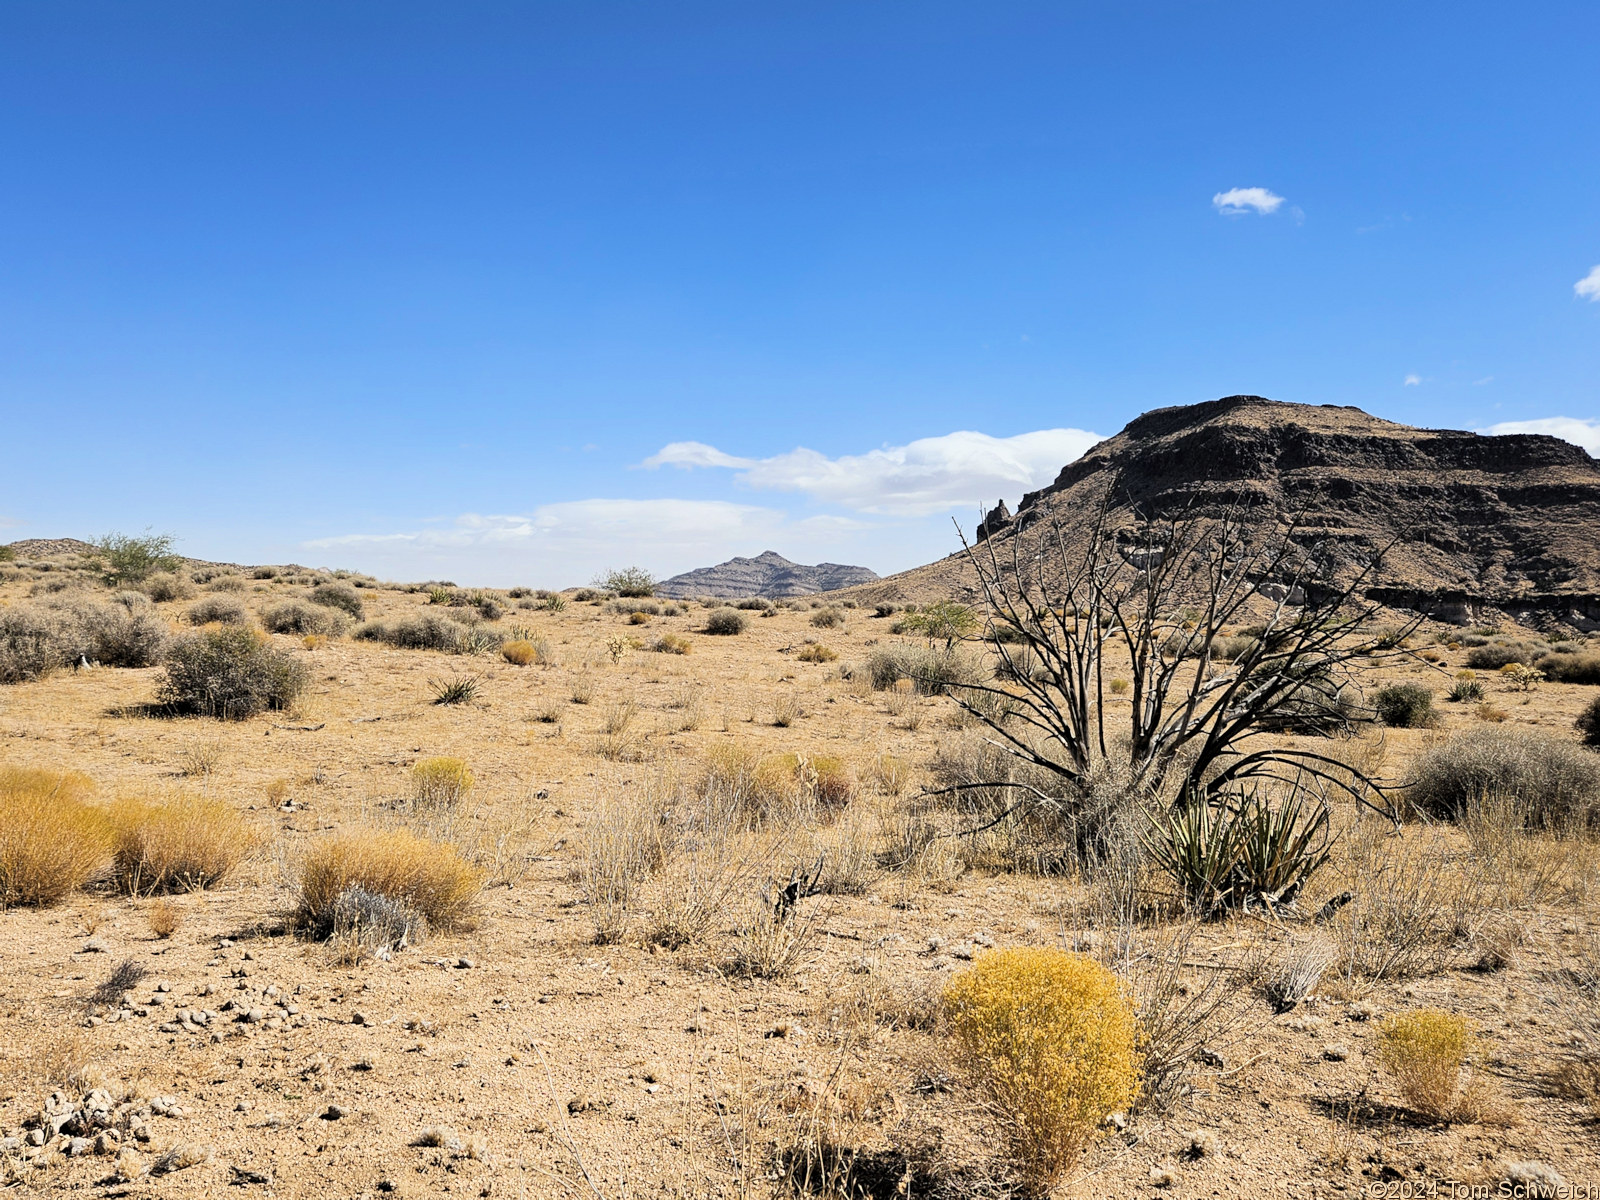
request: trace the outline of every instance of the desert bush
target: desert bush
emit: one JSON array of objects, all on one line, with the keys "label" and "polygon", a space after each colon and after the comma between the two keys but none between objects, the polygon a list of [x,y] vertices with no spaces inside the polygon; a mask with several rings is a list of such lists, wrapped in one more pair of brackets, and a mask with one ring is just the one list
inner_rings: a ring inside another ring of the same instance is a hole
[{"label": "desert bush", "polygon": [[261,611],[260,617],[263,627],[274,633],[302,635],[317,634],[338,637],[349,629],[349,619],[342,611],[322,606],[315,606],[299,601],[286,601]]},{"label": "desert bush", "polygon": [[652,648],[656,652],[682,655],[690,653],[692,649],[691,639],[679,634],[668,632],[657,639]]},{"label": "desert bush", "polygon": [[370,958],[388,959],[392,953],[421,942],[427,934],[427,921],[423,914],[404,901],[371,890],[359,884],[352,884],[339,893],[332,906],[326,929],[341,961],[353,965]]},{"label": "desert bush", "polygon": [[251,576],[253,579],[265,581],[275,579],[280,573],[278,568],[274,566],[259,566],[252,569]]},{"label": "desert bush", "polygon": [[357,620],[363,619],[364,613],[364,604],[356,589],[344,583],[324,582],[316,585],[307,596],[311,603],[340,610]]},{"label": "desert bush", "polygon": [[611,570],[596,578],[595,585],[623,597],[648,597],[654,594],[656,582],[651,573],[639,566]]},{"label": "desert bush", "polygon": [[1275,1012],[1284,1013],[1292,1010],[1309,997],[1327,970],[1335,964],[1338,958],[1337,948],[1324,941],[1316,940],[1301,946],[1289,948],[1267,973],[1262,982],[1263,993]]},{"label": "desert bush", "polygon": [[446,706],[469,703],[477,699],[481,690],[481,683],[477,676],[454,675],[448,678],[429,678],[428,686],[434,698],[432,703]]},{"label": "desert bush", "polygon": [[14,906],[48,906],[102,876],[109,867],[113,842],[111,828],[101,810],[85,801],[94,789],[90,779],[79,774],[0,766],[0,910]]},{"label": "desert bush", "polygon": [[952,688],[983,682],[986,672],[978,656],[933,645],[900,644],[873,648],[864,667],[874,690],[890,689],[902,679],[910,680],[916,692],[927,695],[943,694]]},{"label": "desert bush", "polygon": [[369,622],[356,630],[356,639],[381,642],[402,649],[422,649],[454,653],[459,652],[463,633],[461,625],[435,614],[423,613],[389,625],[378,622]]},{"label": "desert bush", "polygon": [[1575,722],[1575,727],[1581,735],[1585,745],[1592,747],[1600,747],[1600,696],[1595,696],[1580,713]]},{"label": "desert bush", "polygon": [[612,944],[622,940],[631,919],[641,883],[665,864],[670,844],[664,799],[649,787],[605,798],[584,828],[582,878],[597,944]]},{"label": "desert bush", "polygon": [[452,806],[464,799],[474,785],[473,774],[464,761],[455,757],[437,756],[420,760],[412,768],[410,774],[412,798],[415,803],[425,806]]},{"label": "desert bush", "polygon": [[167,626],[141,593],[121,593],[108,605],[80,606],[62,614],[63,622],[76,622],[80,630],[79,639],[87,644],[89,657],[101,665],[130,668],[153,666],[161,660],[169,640]]},{"label": "desert bush", "polygon": [[815,956],[820,926],[818,909],[813,906],[809,912],[797,912],[798,902],[787,899],[787,890],[800,876],[792,871],[788,881],[770,880],[762,886],[760,899],[752,902],[745,915],[735,926],[728,969],[733,973],[751,978],[772,980],[786,978]]},{"label": "desert bush", "polygon": [[158,690],[158,701],[171,709],[225,719],[244,719],[263,711],[289,708],[308,684],[308,670],[288,654],[271,646],[253,630],[224,626],[204,630],[176,639],[167,653],[164,671]]},{"label": "desert bush", "polygon": [[1502,642],[1470,647],[1465,659],[1465,665],[1469,668],[1480,670],[1496,670],[1514,663],[1529,665],[1540,655],[1540,648],[1520,642]]},{"label": "desert bush", "polygon": [[1430,816],[1452,819],[1461,817],[1475,798],[1497,795],[1515,796],[1526,807],[1529,819],[1536,827],[1557,829],[1592,822],[1600,809],[1600,760],[1567,739],[1532,731],[1482,727],[1456,734],[1425,749],[1412,766],[1412,783],[1405,792],[1409,803]]},{"label": "desert bush", "polygon": [[1373,708],[1384,724],[1399,728],[1426,728],[1436,722],[1432,707],[1433,691],[1424,685],[1415,683],[1395,683],[1378,688],[1373,694]]},{"label": "desert bush", "polygon": [[144,594],[155,602],[166,602],[190,599],[195,595],[195,588],[189,580],[175,573],[169,572],[159,572],[146,577],[140,585]]},{"label": "desert bush", "polygon": [[1447,695],[1448,699],[1453,702],[1482,702],[1485,696],[1484,685],[1468,670],[1457,674]]},{"label": "desert bush", "polygon": [[86,649],[78,630],[64,628],[58,616],[33,608],[20,607],[0,608],[0,683],[17,683],[35,680],[70,661]]},{"label": "desert bush", "polygon": [[399,902],[422,914],[431,925],[443,929],[468,927],[474,919],[484,876],[452,846],[430,840],[404,830],[367,830],[328,837],[314,844],[300,865],[298,920],[324,935],[333,932],[338,900],[352,885]]},{"label": "desert bush", "polygon": [[951,981],[944,994],[948,1023],[963,1057],[987,1094],[993,1111],[1007,1136],[1011,1157],[1026,1186],[1047,1191],[1076,1161],[1081,1151],[1103,1128],[1108,1114],[1126,1110],[1139,1091],[1140,1063],[1133,1005],[1113,973],[1087,958],[1056,949],[1018,948],[989,952]]},{"label": "desert bush", "polygon": [[138,583],[157,572],[173,572],[182,561],[171,552],[175,539],[167,535],[147,534],[141,537],[112,532],[94,542],[90,555],[102,565],[108,582],[119,584]]},{"label": "desert bush", "polygon": [[707,617],[704,630],[707,634],[727,636],[741,634],[746,628],[746,618],[738,611],[732,608],[720,608],[711,612]]},{"label": "desert bush", "polygon": [[958,851],[970,865],[1043,874],[1058,872],[1069,864],[1089,869],[1101,862],[1130,814],[1125,797],[1112,787],[1074,814],[1065,812],[1067,806],[1017,805],[1018,795],[1029,786],[1047,794],[1059,791],[1059,783],[1050,773],[1025,765],[978,735],[969,734],[942,742],[931,764],[930,791],[938,795],[938,806],[955,815],[957,827],[982,831],[958,841]]},{"label": "desert bush", "polygon": [[835,628],[843,625],[845,619],[843,613],[838,608],[826,607],[815,612],[810,619],[811,626],[822,628]]},{"label": "desert bush", "polygon": [[651,616],[661,616],[663,611],[662,605],[652,599],[632,598],[621,598],[608,602],[605,606],[606,611],[619,615],[629,616],[642,613]]},{"label": "desert bush", "polygon": [[526,640],[519,639],[504,643],[501,647],[501,654],[506,661],[514,665],[523,666],[534,664],[538,657],[538,653],[533,643]]},{"label": "desert bush", "polygon": [[871,761],[863,773],[868,782],[885,796],[897,797],[903,793],[911,778],[911,766],[903,760],[892,754],[884,753]]},{"label": "desert bush", "polygon": [[772,600],[762,597],[747,597],[728,602],[722,602],[740,610],[765,612],[773,610],[776,606]]},{"label": "desert bush", "polygon": [[1569,654],[1552,654],[1541,657],[1534,665],[1553,681],[1572,684],[1591,685],[1600,684],[1600,653],[1573,653]]},{"label": "desert bush", "polygon": [[187,618],[190,623],[196,626],[210,624],[245,625],[249,619],[246,610],[238,600],[226,595],[212,595],[203,598],[189,608]]},{"label": "desert bush", "polygon": [[118,885],[132,895],[148,895],[165,892],[201,890],[215,886],[229,875],[252,848],[255,840],[236,809],[222,801],[198,796],[178,796],[157,800],[127,797],[113,802],[107,814],[115,833],[114,870]]},{"label": "desert bush", "polygon": [[1437,1010],[1426,1009],[1390,1017],[1381,1027],[1379,1042],[1380,1060],[1392,1075],[1411,1109],[1432,1120],[1450,1120],[1458,1111],[1462,1097],[1461,1072],[1474,1043],[1464,1017]]},{"label": "desert bush", "polygon": [[[236,574],[212,575],[204,581],[209,591],[234,593],[246,591],[247,586],[243,577]],[[197,574],[194,581],[202,582]]]},{"label": "desert bush", "polygon": [[798,661],[812,663],[823,663],[837,661],[838,653],[819,643],[812,642],[802,647],[796,656]]}]

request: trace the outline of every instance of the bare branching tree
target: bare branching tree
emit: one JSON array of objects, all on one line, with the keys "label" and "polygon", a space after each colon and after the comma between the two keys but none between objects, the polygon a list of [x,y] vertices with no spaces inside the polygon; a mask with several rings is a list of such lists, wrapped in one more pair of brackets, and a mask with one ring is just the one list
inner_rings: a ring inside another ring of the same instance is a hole
[{"label": "bare branching tree", "polygon": [[1005,538],[964,545],[982,591],[985,633],[999,661],[995,680],[952,688],[952,696],[984,727],[985,739],[1028,768],[1011,780],[956,784],[945,793],[980,787],[1014,787],[1019,798],[998,820],[1032,802],[1072,810],[1107,764],[1114,762],[1140,794],[1153,799],[1214,798],[1270,779],[1342,792],[1394,819],[1377,782],[1331,754],[1268,736],[1286,731],[1344,734],[1360,715],[1352,680],[1375,660],[1397,653],[1420,617],[1394,630],[1372,626],[1381,609],[1361,596],[1382,553],[1337,575],[1331,553],[1293,522],[1253,521],[1237,506],[1211,517],[1187,510],[1165,518],[1114,525],[1110,493],[1076,529],[1042,520]]}]

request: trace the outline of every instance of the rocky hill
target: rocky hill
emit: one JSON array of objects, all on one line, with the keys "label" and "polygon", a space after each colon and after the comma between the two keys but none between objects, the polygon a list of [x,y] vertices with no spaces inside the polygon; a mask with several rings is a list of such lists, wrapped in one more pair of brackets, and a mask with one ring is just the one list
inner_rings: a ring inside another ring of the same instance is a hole
[{"label": "rocky hill", "polygon": [[[1486,436],[1466,431],[1421,429],[1390,422],[1351,407],[1298,405],[1251,396],[1236,396],[1194,405],[1153,410],[1064,468],[1052,485],[1024,497],[1014,514],[1001,505],[979,526],[978,537],[1006,540],[1035,522],[1050,520],[1076,530],[1109,491],[1113,524],[1130,522],[1136,510],[1156,517],[1186,508],[1205,514],[1240,504],[1265,524],[1297,520],[1305,536],[1329,545],[1346,569],[1397,538],[1368,593],[1400,607],[1427,606],[1445,618],[1469,623],[1499,610],[1524,620],[1600,629],[1600,464],[1576,445],[1545,435]],[[923,599],[936,594],[973,595],[973,577],[963,555],[957,555],[853,591],[868,600]]]},{"label": "rocky hill", "polygon": [[864,567],[825,563],[809,566],[795,563],[771,550],[752,558],[736,557],[716,566],[697,569],[668,579],[656,585],[656,595],[677,598],[705,596],[731,598],[758,596],[776,598],[810,595],[869,583],[879,578],[876,573]]}]

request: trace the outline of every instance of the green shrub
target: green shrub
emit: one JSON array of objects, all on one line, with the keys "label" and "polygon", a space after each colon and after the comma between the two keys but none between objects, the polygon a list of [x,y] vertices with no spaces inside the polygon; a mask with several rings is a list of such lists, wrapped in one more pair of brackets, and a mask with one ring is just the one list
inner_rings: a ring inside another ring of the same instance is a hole
[{"label": "green shrub", "polygon": [[1424,750],[1411,767],[1412,782],[1405,793],[1409,802],[1426,815],[1454,820],[1466,814],[1474,803],[1487,798],[1510,798],[1526,811],[1528,821],[1537,827],[1558,828],[1592,823],[1600,807],[1600,759],[1567,739],[1535,732],[1488,726],[1460,732]]},{"label": "green shrub", "polygon": [[1595,696],[1581,712],[1575,723],[1575,727],[1583,737],[1584,745],[1600,748],[1600,696]]},{"label": "green shrub", "polygon": [[1510,663],[1531,664],[1541,653],[1540,648],[1521,643],[1497,642],[1470,649],[1465,660],[1465,666],[1479,670],[1496,670]]},{"label": "green shrub", "polygon": [[93,543],[91,556],[102,564],[108,582],[120,584],[139,583],[158,571],[175,571],[182,561],[171,552],[175,539],[168,535],[131,536],[113,532],[105,535]]},{"label": "green shrub", "polygon": [[211,595],[200,600],[189,608],[187,615],[189,622],[194,625],[218,624],[239,625],[248,624],[248,615],[243,605],[237,600],[229,596]]},{"label": "green shrub", "polygon": [[244,719],[266,710],[280,710],[289,707],[308,684],[307,668],[287,653],[274,648],[253,630],[233,627],[217,627],[181,637],[170,648],[158,694],[160,703],[172,709],[224,719]]},{"label": "green shrub", "polygon": [[459,652],[464,632],[463,626],[436,614],[425,613],[388,625],[378,622],[370,622],[357,629],[355,635],[357,639],[381,642],[402,649],[423,649],[454,653]]},{"label": "green shrub", "polygon": [[653,595],[656,585],[654,577],[645,569],[638,567],[630,567],[608,571],[594,581],[597,586],[622,597],[648,597]]},{"label": "green shrub", "polygon": [[772,611],[775,607],[773,601],[762,597],[746,597],[732,602],[732,607],[747,611]]},{"label": "green shrub", "polygon": [[1109,1114],[1127,1110],[1139,1091],[1141,1063],[1133,1003],[1113,973],[1087,957],[1052,948],[1015,948],[989,952],[950,982],[943,997],[953,1035],[965,1061],[986,1092],[1006,1134],[1012,1159],[1027,1189],[1044,1193],[1075,1165],[1083,1148],[1105,1130]]},{"label": "green shrub", "polygon": [[734,608],[720,608],[713,611],[708,615],[704,629],[707,634],[728,636],[741,634],[746,629],[746,618]]},{"label": "green shrub", "polygon": [[1458,673],[1446,697],[1453,702],[1479,702],[1485,698],[1485,689],[1482,682],[1474,677],[1471,671]]},{"label": "green shrub", "polygon": [[[325,582],[315,586],[309,594],[308,598],[312,603],[340,610],[358,621],[364,616],[364,605],[361,597],[353,587],[341,583]],[[305,632],[325,632],[309,630]]]},{"label": "green shrub", "polygon": [[1386,725],[1399,728],[1427,728],[1436,722],[1432,706],[1434,691],[1424,685],[1415,683],[1399,683],[1382,686],[1373,693],[1373,707],[1377,715]]},{"label": "green shrub", "polygon": [[349,620],[342,611],[290,600],[264,610],[260,615],[262,626],[271,632],[300,635],[315,634],[333,637],[341,636],[349,627]]}]

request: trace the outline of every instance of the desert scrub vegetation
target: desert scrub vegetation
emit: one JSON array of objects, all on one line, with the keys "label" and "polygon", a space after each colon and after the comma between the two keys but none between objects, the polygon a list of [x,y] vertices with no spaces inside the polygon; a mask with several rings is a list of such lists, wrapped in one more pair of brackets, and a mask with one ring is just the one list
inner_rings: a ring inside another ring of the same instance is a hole
[{"label": "desert scrub vegetation", "polygon": [[111,804],[106,814],[114,833],[113,867],[116,884],[131,895],[142,896],[175,891],[189,892],[215,887],[231,873],[253,848],[256,839],[235,808],[219,799],[191,795],[180,795],[158,799],[122,797]]},{"label": "desert scrub vegetation", "polygon": [[1464,1017],[1437,1010],[1426,1009],[1391,1017],[1381,1025],[1379,1043],[1380,1061],[1392,1076],[1410,1108],[1430,1120],[1448,1121],[1460,1114],[1464,1098],[1461,1075],[1474,1040]]},{"label": "desert scrub vegetation", "polygon": [[670,851],[665,798],[652,785],[605,798],[585,826],[582,851],[581,880],[593,927],[595,944],[614,944],[624,938],[638,902],[642,883],[661,869]]},{"label": "desert scrub vegetation", "polygon": [[35,680],[58,668],[86,661],[99,665],[132,668],[147,667],[159,662],[168,644],[168,629],[143,593],[119,593],[110,603],[54,602],[39,606],[18,606],[0,609],[0,684]]},{"label": "desert scrub vegetation", "polygon": [[236,599],[227,595],[210,595],[199,600],[188,609],[186,616],[190,624],[197,626],[210,624],[245,625],[249,623],[249,617],[243,605]]},{"label": "desert scrub vegetation", "polygon": [[484,875],[449,844],[433,841],[403,829],[358,831],[324,838],[309,849],[299,867],[297,919],[322,936],[333,934],[339,900],[353,886],[402,904],[422,915],[431,926],[442,929],[470,927],[476,916]]},{"label": "desert scrub vegetation", "polygon": [[652,597],[655,591],[656,581],[650,572],[640,567],[629,567],[605,571],[593,581],[596,587],[623,597],[632,598]]},{"label": "desert scrub vegetation", "polygon": [[840,609],[829,606],[816,611],[810,619],[810,625],[819,628],[837,628],[843,626],[845,622],[844,613]]},{"label": "desert scrub vegetation", "polygon": [[274,605],[262,611],[260,617],[263,627],[273,633],[300,635],[317,634],[334,637],[341,636],[349,629],[349,619],[343,611],[292,600]]},{"label": "desert scrub vegetation", "polygon": [[498,631],[470,627],[433,613],[420,613],[391,624],[375,621],[366,623],[357,628],[353,636],[358,640],[379,642],[401,649],[433,650],[453,654],[479,653],[498,646],[505,636]]},{"label": "desert scrub vegetation", "polygon": [[1600,748],[1600,695],[1597,695],[1584,707],[1575,721],[1575,727],[1586,746]]},{"label": "desert scrub vegetation", "polygon": [[89,778],[75,773],[0,766],[0,910],[15,906],[48,906],[103,876],[110,866],[113,831],[102,810],[87,802],[94,789]]},{"label": "desert scrub vegetation", "polygon": [[329,581],[320,583],[313,587],[307,597],[311,603],[340,610],[355,620],[361,620],[365,614],[363,601],[357,590],[347,584]]},{"label": "desert scrub vegetation", "polygon": [[416,805],[427,807],[448,807],[461,803],[474,786],[474,776],[466,763],[457,757],[437,756],[419,760],[410,770],[411,798]]},{"label": "desert scrub vegetation", "polygon": [[722,607],[714,610],[707,615],[704,632],[711,635],[731,636],[743,633],[746,627],[746,618],[742,613],[732,607]]},{"label": "desert scrub vegetation", "polygon": [[190,580],[174,572],[160,572],[149,576],[136,586],[152,602],[160,603],[186,600],[195,596],[195,589]]},{"label": "desert scrub vegetation", "polygon": [[107,583],[119,586],[138,583],[157,572],[176,572],[182,560],[171,552],[176,540],[170,535],[148,533],[141,536],[111,532],[93,542],[90,557],[102,570]]},{"label": "desert scrub vegetation", "polygon": [[500,648],[502,656],[507,662],[517,666],[527,666],[538,662],[541,656],[538,647],[531,641],[524,639],[517,639],[505,642]]},{"label": "desert scrub vegetation", "polygon": [[661,635],[651,647],[655,652],[682,655],[692,653],[692,640],[685,636],[670,632]]},{"label": "desert scrub vegetation", "polygon": [[939,695],[985,682],[991,675],[980,657],[957,649],[929,644],[904,643],[897,645],[875,647],[869,654],[865,664],[867,676],[874,690],[889,690],[902,680],[909,680],[918,695]]},{"label": "desert scrub vegetation", "polygon": [[1433,709],[1433,690],[1421,684],[1403,682],[1383,686],[1375,690],[1372,697],[1373,710],[1383,723],[1395,728],[1428,728],[1437,722]]},{"label": "desert scrub vegetation", "polygon": [[288,709],[307,687],[308,673],[304,665],[251,629],[222,626],[202,630],[176,639],[169,649],[157,693],[158,703],[170,710],[230,720],[242,720],[268,710]]},{"label": "desert scrub vegetation", "polygon": [[1591,825],[1600,809],[1600,758],[1569,740],[1534,731],[1484,726],[1452,735],[1427,747],[1413,764],[1405,799],[1417,810],[1434,818],[1459,819],[1475,800],[1495,796],[1517,797],[1533,827],[1558,830]]},{"label": "desert scrub vegetation", "polygon": [[837,652],[818,642],[810,642],[802,646],[796,655],[797,661],[812,663],[824,663],[836,661],[839,657]]},{"label": "desert scrub vegetation", "polygon": [[989,952],[950,982],[943,996],[947,1022],[964,1062],[986,1093],[991,1113],[1006,1138],[1011,1160],[1024,1187],[1038,1195],[1048,1191],[1077,1161],[1083,1149],[1104,1129],[1107,1116],[1130,1107],[1140,1088],[1140,1060],[1133,1004],[1114,974],[1089,958],[1055,949],[1017,948]]}]

